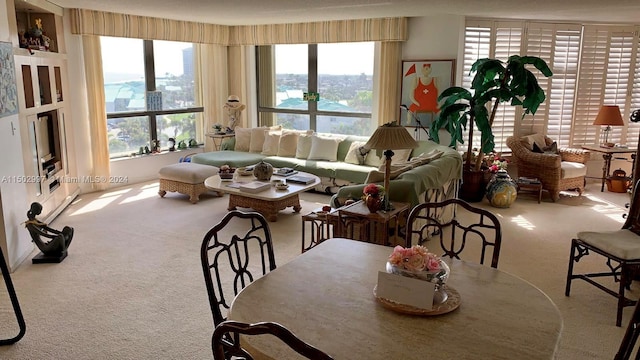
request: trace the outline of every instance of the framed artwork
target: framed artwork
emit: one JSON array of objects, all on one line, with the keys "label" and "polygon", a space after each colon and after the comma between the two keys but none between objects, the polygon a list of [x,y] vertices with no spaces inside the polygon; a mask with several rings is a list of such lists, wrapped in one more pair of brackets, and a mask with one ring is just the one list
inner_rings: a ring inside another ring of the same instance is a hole
[{"label": "framed artwork", "polygon": [[422,60],[402,61],[401,111],[400,118],[400,122],[403,126],[410,127],[418,127],[421,125],[428,129],[439,111],[439,105],[437,99],[441,92],[454,84],[454,76],[455,60]]},{"label": "framed artwork", "polygon": [[12,44],[8,42],[0,42],[0,118],[18,113],[18,98],[13,55]]}]

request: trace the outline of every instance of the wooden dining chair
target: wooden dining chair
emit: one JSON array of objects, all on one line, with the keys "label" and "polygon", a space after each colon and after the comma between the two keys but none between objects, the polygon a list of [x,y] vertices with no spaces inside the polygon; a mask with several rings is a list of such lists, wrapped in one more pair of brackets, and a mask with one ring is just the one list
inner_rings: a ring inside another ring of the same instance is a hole
[{"label": "wooden dining chair", "polygon": [[[626,220],[624,224],[620,230],[600,232],[587,231],[583,232],[578,232],[576,238],[572,239],[565,292],[566,297],[570,295],[572,279],[581,279],[593,285],[603,291],[617,298],[617,307],[616,326],[621,326],[624,307],[636,305],[636,301],[628,298],[625,294],[625,290],[629,288],[634,276],[637,276],[640,265],[640,192],[638,188],[640,180],[636,184]],[[604,271],[589,272],[574,274],[574,265],[590,253],[598,254],[606,258],[606,265],[608,269]],[[619,284],[616,291],[593,279],[594,278],[610,277]]]},{"label": "wooden dining chair", "polygon": [[[257,278],[275,269],[276,265],[271,234],[267,221],[264,216],[256,212],[246,212],[234,210],[227,213],[220,222],[211,228],[205,235],[201,245],[201,262],[214,325],[215,327],[226,320],[226,313],[235,295],[246,286]],[[229,347],[233,345],[230,338],[225,337]],[[250,257],[250,254],[260,254],[259,257]]]},{"label": "wooden dining chair", "polygon": [[[634,312],[630,320],[626,330],[625,334],[617,352],[613,360],[627,360],[631,359],[632,354],[640,334],[640,302],[637,302]],[[636,360],[640,359],[640,350],[637,350],[635,358]]]},{"label": "wooden dining chair", "polygon": [[435,237],[439,239],[442,248],[444,252],[443,256],[460,259],[460,255],[465,249],[475,246],[479,246],[480,258],[479,263],[484,265],[486,257],[491,259],[491,267],[497,268],[499,259],[502,235],[501,225],[497,217],[489,211],[475,207],[458,198],[433,203],[429,202],[416,205],[411,211],[408,217],[405,239],[405,246],[409,247],[416,244],[422,245],[427,241]]},{"label": "wooden dining chair", "polygon": [[[262,322],[253,324],[249,324],[235,321],[224,321],[216,327],[213,336],[213,352],[214,360],[226,360],[230,356],[240,357],[248,360],[252,360],[253,356],[245,349],[240,344],[239,338],[240,334],[245,335],[261,335],[270,334],[278,338],[299,354],[309,359],[320,360],[332,360],[333,358],[324,352],[305,342],[299,338],[289,330],[280,324],[273,322]],[[226,349],[223,339],[227,335],[231,336],[233,340],[233,346]]]}]

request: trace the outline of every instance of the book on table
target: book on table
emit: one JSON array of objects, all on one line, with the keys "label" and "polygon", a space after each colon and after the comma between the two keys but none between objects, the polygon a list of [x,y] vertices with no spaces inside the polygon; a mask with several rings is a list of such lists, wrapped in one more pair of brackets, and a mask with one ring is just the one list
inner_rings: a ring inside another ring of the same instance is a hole
[{"label": "book on table", "polygon": [[519,177],[517,181],[518,183],[527,184],[540,184],[540,180],[536,178],[526,177]]},{"label": "book on table", "polygon": [[273,175],[285,177],[288,177],[294,175],[298,173],[299,172],[291,168],[283,167],[285,168],[281,168],[274,172]]},{"label": "book on table", "polygon": [[310,184],[314,182],[315,180],[313,177],[301,175],[294,175],[287,178],[287,182],[290,182],[302,184]]},{"label": "book on table", "polygon": [[240,191],[242,191],[252,193],[256,193],[269,189],[271,186],[271,184],[267,182],[254,181],[242,184],[238,187]]}]

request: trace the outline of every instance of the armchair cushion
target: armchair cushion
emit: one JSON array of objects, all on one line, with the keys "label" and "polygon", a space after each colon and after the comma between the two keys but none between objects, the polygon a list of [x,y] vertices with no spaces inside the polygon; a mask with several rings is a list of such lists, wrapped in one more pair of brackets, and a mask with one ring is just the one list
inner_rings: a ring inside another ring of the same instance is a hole
[{"label": "armchair cushion", "polygon": [[587,169],[585,164],[580,163],[576,162],[563,161],[561,164],[561,177],[562,179],[579,177],[586,176]]}]

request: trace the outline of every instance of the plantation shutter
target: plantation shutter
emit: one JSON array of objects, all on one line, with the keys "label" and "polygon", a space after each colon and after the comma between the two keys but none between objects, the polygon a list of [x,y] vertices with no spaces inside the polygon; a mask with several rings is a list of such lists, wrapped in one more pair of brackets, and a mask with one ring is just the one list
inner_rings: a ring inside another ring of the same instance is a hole
[{"label": "plantation shutter", "polygon": [[[472,77],[470,73],[472,64],[477,60],[483,58],[494,58],[505,61],[512,55],[520,55],[524,22],[508,21],[490,21],[468,20],[466,24],[465,37],[465,46],[462,87],[470,88]],[[509,150],[506,144],[506,138],[514,134],[516,112],[521,112],[508,104],[501,104],[496,114],[492,128],[495,139],[495,151],[500,152]],[[476,148],[480,148],[480,134],[475,127],[473,142]]]},{"label": "plantation shutter", "polygon": [[[632,60],[632,64],[634,64],[634,71],[630,104],[629,108],[626,113],[623,113],[623,119],[627,120],[631,113],[635,110],[640,110],[640,57],[638,53],[640,47],[638,37],[640,27],[636,27],[634,32],[635,36],[635,45]],[[627,141],[626,144],[631,148],[638,148],[640,133],[640,122],[636,122],[636,123],[628,121]]]},{"label": "plantation shutter", "polygon": [[527,55],[539,57],[546,61],[553,73],[552,78],[546,78],[535,69],[531,70],[537,75],[540,86],[545,90],[546,100],[540,107],[534,118],[528,116],[524,118],[520,125],[521,130],[528,133],[537,132],[544,132],[546,126],[546,135],[554,140],[562,147],[571,146],[572,124],[574,117],[574,102],[576,90],[578,73],[578,62],[582,29],[580,25],[537,23],[533,22],[528,25],[527,40]]}]

